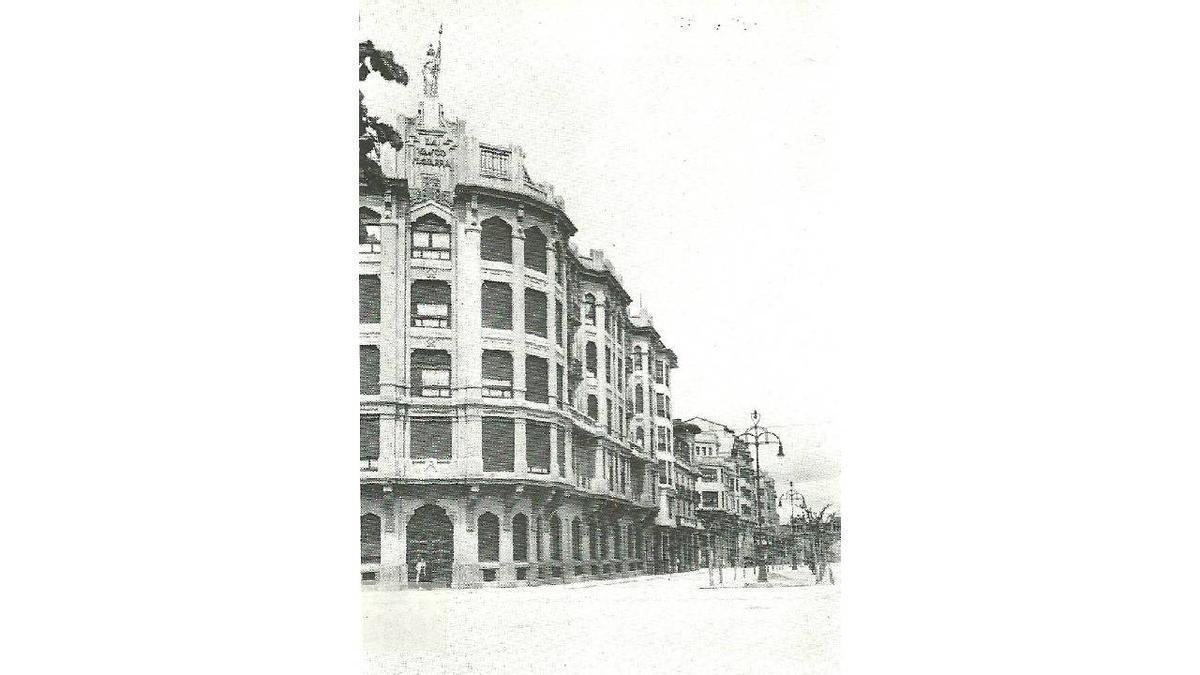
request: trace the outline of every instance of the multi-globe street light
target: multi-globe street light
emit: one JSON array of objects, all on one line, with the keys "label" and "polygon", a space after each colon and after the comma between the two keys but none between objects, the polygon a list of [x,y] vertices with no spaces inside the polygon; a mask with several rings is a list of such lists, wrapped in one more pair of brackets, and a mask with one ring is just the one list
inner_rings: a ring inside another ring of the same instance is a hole
[{"label": "multi-globe street light", "polygon": [[761,489],[761,466],[759,458],[759,450],[760,444],[778,443],[779,447],[777,457],[784,457],[783,442],[777,434],[759,425],[759,416],[756,409],[752,413],[753,426],[734,437],[735,443],[740,440],[746,446],[753,443],[755,454],[755,504],[757,512],[757,522],[755,530],[755,540],[758,568],[758,581],[765,583],[768,579],[766,560],[767,542],[762,511],[763,503],[763,497]]}]

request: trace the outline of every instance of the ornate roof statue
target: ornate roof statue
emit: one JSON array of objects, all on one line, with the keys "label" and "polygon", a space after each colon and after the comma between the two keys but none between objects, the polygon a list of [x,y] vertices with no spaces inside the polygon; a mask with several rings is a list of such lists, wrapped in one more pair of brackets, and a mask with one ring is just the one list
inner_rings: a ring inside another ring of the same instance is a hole
[{"label": "ornate roof statue", "polygon": [[424,92],[425,97],[436,98],[438,94],[438,78],[440,70],[441,54],[442,49],[441,38],[443,27],[439,25],[439,36],[436,51],[431,43],[428,48],[426,61],[423,66]]}]

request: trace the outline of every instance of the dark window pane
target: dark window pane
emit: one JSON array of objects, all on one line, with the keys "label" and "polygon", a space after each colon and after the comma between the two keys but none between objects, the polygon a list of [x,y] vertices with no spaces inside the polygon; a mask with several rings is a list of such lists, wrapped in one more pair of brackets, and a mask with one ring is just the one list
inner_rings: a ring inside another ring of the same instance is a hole
[{"label": "dark window pane", "polygon": [[380,323],[381,292],[380,279],[377,275],[359,275],[360,285],[359,291],[360,311],[360,323]]},{"label": "dark window pane", "polygon": [[526,444],[527,464],[530,471],[537,473],[549,473],[550,467],[550,427],[547,423],[528,421],[526,425]]},{"label": "dark window pane", "polygon": [[484,417],[482,421],[482,454],[484,471],[497,472],[512,472],[514,468],[515,427],[513,419]]},{"label": "dark window pane", "polygon": [[559,475],[565,478],[566,472],[566,447],[565,439],[567,430],[561,427],[557,429],[556,446],[556,450]]},{"label": "dark window pane", "polygon": [[533,356],[526,356],[526,401],[548,403],[548,360]]},{"label": "dark window pane", "polygon": [[378,459],[380,451],[380,417],[377,415],[360,415],[360,459]]},{"label": "dark window pane", "polygon": [[556,343],[560,345],[564,345],[564,322],[563,307],[561,302],[557,300],[555,302],[555,321]]},{"label": "dark window pane", "polygon": [[483,223],[481,237],[481,259],[491,261],[512,263],[512,231],[510,225],[499,219],[489,219]]},{"label": "dark window pane", "polygon": [[524,263],[526,268],[547,273],[547,239],[536,226],[525,230],[524,251]]},{"label": "dark window pane", "polygon": [[480,561],[489,562],[498,561],[499,555],[499,521],[497,516],[488,511],[478,517],[478,556]]},{"label": "dark window pane", "polygon": [[484,281],[482,287],[481,310],[483,327],[488,328],[507,330],[512,330],[512,293],[511,286],[507,283],[491,281]]},{"label": "dark window pane", "polygon": [[525,329],[526,333],[544,337],[548,337],[547,312],[547,295],[539,291],[527,288],[525,292]]},{"label": "dark window pane", "polygon": [[414,280],[411,287],[411,309],[413,326],[441,327],[450,327],[450,315],[451,293],[449,283],[444,281],[426,280]]},{"label": "dark window pane", "polygon": [[360,394],[374,395],[380,393],[380,348],[376,345],[360,345]]},{"label": "dark window pane", "polygon": [[363,514],[360,518],[360,549],[361,563],[379,563],[381,556],[381,519],[376,514]]},{"label": "dark window pane", "polygon": [[528,560],[528,517],[524,514],[517,514],[513,519],[512,527],[513,549],[513,557],[514,561],[523,562]]},{"label": "dark window pane", "polygon": [[449,352],[438,350],[428,350],[418,349],[411,352],[410,386],[412,396],[440,397],[449,397],[451,389],[450,384],[451,358]]},{"label": "dark window pane", "polygon": [[410,423],[410,458],[417,460],[435,459],[441,461],[449,461],[451,457],[452,440],[451,431],[451,420],[447,418],[411,418]]}]

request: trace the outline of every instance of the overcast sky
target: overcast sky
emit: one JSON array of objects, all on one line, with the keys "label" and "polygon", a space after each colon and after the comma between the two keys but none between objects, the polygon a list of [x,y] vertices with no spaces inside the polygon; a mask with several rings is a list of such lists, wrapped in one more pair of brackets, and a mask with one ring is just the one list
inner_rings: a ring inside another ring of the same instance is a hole
[{"label": "overcast sky", "polygon": [[829,353],[835,346],[821,326],[836,302],[825,292],[830,235],[824,216],[830,178],[831,62],[834,51],[827,8],[820,2],[645,2],[569,3],[552,0],[509,2],[414,2],[406,0],[362,0],[361,35],[394,54],[411,76],[408,88],[373,80],[364,86],[369,110],[387,116],[415,112],[425,48],[445,23],[440,94],[448,116],[462,118],[480,140],[522,145],[533,180],[553,183],[577,227],[576,246],[603,248],[621,273],[631,295],[645,303],[666,343],[678,353],[681,367],[673,374],[673,411],[678,417],[705,416],[740,430],[749,426],[752,408],[785,440],[786,459],[764,450],[761,462],[784,491],[792,479],[813,506],[839,502],[840,463]]}]

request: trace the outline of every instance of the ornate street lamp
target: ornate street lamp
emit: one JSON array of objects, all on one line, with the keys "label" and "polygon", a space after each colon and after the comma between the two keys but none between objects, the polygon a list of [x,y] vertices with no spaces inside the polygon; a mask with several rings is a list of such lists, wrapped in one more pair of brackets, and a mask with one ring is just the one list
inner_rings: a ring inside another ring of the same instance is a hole
[{"label": "ornate street lamp", "polygon": [[735,441],[742,440],[744,444],[753,443],[755,451],[755,499],[756,515],[755,541],[758,569],[758,581],[765,582],[769,579],[766,564],[766,537],[764,529],[764,520],[762,512],[763,502],[761,487],[761,466],[759,458],[759,450],[760,444],[778,443],[779,447],[777,457],[784,457],[783,442],[777,434],[759,425],[759,415],[755,409],[752,413],[753,426],[735,437]]}]

